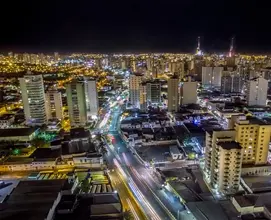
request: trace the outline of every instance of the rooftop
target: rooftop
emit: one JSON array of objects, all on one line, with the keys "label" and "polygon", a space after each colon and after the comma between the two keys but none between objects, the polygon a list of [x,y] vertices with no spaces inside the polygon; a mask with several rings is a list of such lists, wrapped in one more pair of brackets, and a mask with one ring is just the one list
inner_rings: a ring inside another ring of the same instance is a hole
[{"label": "rooftop", "polygon": [[244,176],[242,177],[245,182],[250,189],[255,193],[262,192],[271,192],[271,176],[259,176],[255,177],[251,176]]},{"label": "rooftop", "polygon": [[263,194],[253,194],[241,196],[234,196],[234,198],[241,207],[256,206],[254,207],[270,206],[271,204],[271,193],[265,193]]},{"label": "rooftop", "polygon": [[20,181],[19,183],[5,202],[0,204],[0,212],[1,220],[21,219],[34,220],[41,220],[46,219],[48,213],[58,195],[58,193],[62,190],[70,189],[71,187],[66,180],[42,180],[38,181]]},{"label": "rooftop", "polygon": [[212,220],[227,220],[229,219],[225,212],[223,210],[220,204],[216,203],[212,201],[205,201],[201,202],[188,202],[187,205],[192,214],[194,215],[197,220],[207,220],[205,219]]},{"label": "rooftop", "polygon": [[61,156],[61,148],[52,150],[51,148],[37,148],[30,156],[30,158],[39,159],[44,159],[53,158],[55,159]]},{"label": "rooftop", "polygon": [[237,149],[242,149],[241,145],[237,142],[233,141],[230,142],[228,141],[224,142],[219,142],[216,144],[222,147],[222,148],[226,150]]},{"label": "rooftop", "polygon": [[1,116],[0,115],[0,120],[8,120],[14,117],[16,115],[12,114],[5,114]]},{"label": "rooftop", "polygon": [[[114,193],[104,193],[100,194],[70,195],[63,195],[59,203],[56,208],[56,213],[54,219],[57,220],[62,220],[79,219],[83,220],[96,219],[121,219],[122,207],[118,194]],[[68,209],[70,212],[66,212]]]},{"label": "rooftop", "polygon": [[0,129],[0,137],[8,137],[25,136],[29,136],[34,133],[34,132],[38,130],[35,128],[14,128],[10,129]]}]

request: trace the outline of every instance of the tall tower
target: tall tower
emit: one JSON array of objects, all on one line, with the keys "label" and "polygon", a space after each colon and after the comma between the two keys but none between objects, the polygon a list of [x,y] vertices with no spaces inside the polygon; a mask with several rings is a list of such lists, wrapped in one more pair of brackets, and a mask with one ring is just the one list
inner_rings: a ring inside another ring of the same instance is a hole
[{"label": "tall tower", "polygon": [[61,92],[58,92],[57,89],[50,89],[45,93],[46,99],[46,104],[47,118],[50,119],[61,119],[63,118],[62,101]]},{"label": "tall tower", "polygon": [[177,76],[173,76],[172,78],[168,79],[168,111],[175,112],[177,112],[179,109],[179,80]]},{"label": "tall tower", "polygon": [[200,35],[197,39],[197,46],[196,55],[197,55],[201,56],[202,54],[202,52],[200,48]]},{"label": "tall tower", "polygon": [[43,79],[42,75],[33,75],[29,73],[22,78],[19,78],[21,91],[22,93],[22,99],[24,108],[24,112],[26,121],[26,124],[35,126],[35,125],[39,126],[47,123],[46,111],[45,102],[45,97]]},{"label": "tall tower", "polygon": [[232,37],[231,40],[229,53],[229,57],[235,56],[234,55],[234,37]]},{"label": "tall tower", "polygon": [[66,86],[67,100],[68,108],[70,120],[72,126],[83,126],[86,124],[87,120],[87,108],[86,104],[85,87],[85,83],[74,80]]},{"label": "tall tower", "polygon": [[235,55],[234,46],[234,42],[235,38],[233,37],[231,38],[230,49],[228,55],[226,59],[226,63],[227,67],[233,67],[237,66],[235,64]]},{"label": "tall tower", "polygon": [[98,110],[99,106],[98,101],[98,96],[96,80],[88,78],[85,78],[85,84],[86,102],[88,114],[88,118],[89,120],[94,119],[98,116]]},{"label": "tall tower", "polygon": [[131,74],[129,80],[129,98],[132,105],[136,108],[140,108],[140,91],[142,84],[143,75],[142,74],[134,73],[135,74]]}]

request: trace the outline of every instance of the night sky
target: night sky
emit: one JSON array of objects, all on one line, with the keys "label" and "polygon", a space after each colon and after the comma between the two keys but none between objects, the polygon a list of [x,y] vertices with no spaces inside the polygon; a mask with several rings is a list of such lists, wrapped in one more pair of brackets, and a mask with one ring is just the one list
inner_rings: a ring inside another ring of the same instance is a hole
[{"label": "night sky", "polygon": [[0,14],[1,24],[0,51],[35,52],[52,52],[56,51],[63,52],[195,52],[197,35],[202,37],[202,50],[209,52],[220,52],[228,50],[231,36],[236,36],[236,52],[271,53],[271,20],[270,3],[266,0],[262,1],[242,0],[167,0],[163,1],[155,0],[136,1],[130,0],[99,0],[95,1],[89,0],[54,0],[45,0],[41,1],[35,0],[17,0],[13,1],[5,1]]}]

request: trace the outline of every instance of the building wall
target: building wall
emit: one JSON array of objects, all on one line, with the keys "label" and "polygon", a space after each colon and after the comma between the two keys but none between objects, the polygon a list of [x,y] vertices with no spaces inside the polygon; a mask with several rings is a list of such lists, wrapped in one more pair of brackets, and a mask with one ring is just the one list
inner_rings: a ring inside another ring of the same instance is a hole
[{"label": "building wall", "polygon": [[196,104],[197,102],[197,87],[198,83],[196,82],[183,82],[181,83],[180,92],[180,103],[181,105],[192,104]]},{"label": "building wall", "polygon": [[144,111],[147,110],[147,92],[145,84],[144,86],[143,84],[140,88],[140,109]]},{"label": "building wall", "polygon": [[210,179],[212,178],[212,174],[214,169],[215,163],[215,157],[218,152],[215,146],[216,143],[219,138],[228,137],[231,139],[234,139],[235,135],[235,131],[233,130],[222,130],[224,131],[220,131],[206,132],[206,137],[205,144],[206,142],[205,155],[205,164],[204,171],[206,172]]},{"label": "building wall", "polygon": [[68,108],[70,120],[72,126],[83,126],[86,124],[87,120],[87,111],[85,94],[85,90],[84,83],[82,82],[73,82],[69,84],[68,83],[66,90],[67,94],[67,98]]},{"label": "building wall", "polygon": [[26,123],[30,125],[39,125],[46,124],[47,122],[46,112],[45,101],[45,95],[44,90],[43,79],[42,75],[25,75],[24,78],[19,78],[21,91],[22,93],[22,98]]},{"label": "building wall", "polygon": [[53,171],[56,169],[63,169],[84,168],[89,168],[93,167],[100,168],[103,166],[103,161],[102,157],[97,157],[89,158],[84,156],[82,157],[74,157],[71,159],[67,161],[62,163],[58,163],[54,160],[33,161],[29,160],[28,162],[20,163],[16,162],[12,163],[5,163],[0,165],[0,171],[4,172],[15,171],[36,171],[49,170]]},{"label": "building wall", "polygon": [[221,79],[222,75],[223,67],[202,67],[202,84],[203,86],[220,87],[221,85]]},{"label": "building wall", "polygon": [[177,112],[179,109],[179,79],[177,78],[173,78],[175,79],[169,79],[168,82],[168,111],[172,111]]},{"label": "building wall", "polygon": [[268,82],[266,79],[259,77],[261,78],[256,78],[258,79],[248,81],[247,86],[247,92],[246,97],[248,105],[253,106],[253,105],[266,106],[267,94],[268,86]]},{"label": "building wall", "polygon": [[98,114],[98,107],[99,109],[98,102],[98,96],[97,89],[96,80],[87,80],[85,86],[87,87],[85,88],[86,94],[86,101],[88,113],[89,117],[97,116]]},{"label": "building wall", "polygon": [[46,97],[46,104],[47,118],[50,119],[60,119],[60,121],[63,117],[62,100],[61,93],[55,90],[51,90],[53,91],[47,91],[45,95]]},{"label": "building wall", "polygon": [[233,92],[240,93],[242,90],[244,82],[239,72],[225,71],[222,72],[221,85],[221,92],[225,94]]},{"label": "building wall", "polygon": [[244,150],[243,161],[244,164],[254,164],[256,165],[265,164],[267,161],[269,146],[270,139],[271,125],[264,125],[252,124],[247,120],[241,120],[235,124],[236,136],[236,141],[240,143]]},{"label": "building wall", "polygon": [[151,102],[152,104],[156,104],[161,102],[161,84],[159,83],[147,83],[146,87],[147,95],[147,101]]},{"label": "building wall", "polygon": [[131,104],[137,108],[140,108],[140,89],[142,82],[142,78],[144,78],[140,75],[130,75],[129,84],[129,97]]},{"label": "building wall", "polygon": [[217,174],[218,181],[214,181],[213,184],[217,184],[217,188],[218,188],[220,192],[227,193],[232,193],[238,191],[240,183],[241,172],[242,158],[242,149],[236,149],[226,150],[216,145],[216,147],[219,147],[219,153],[217,161],[218,167],[214,170],[218,169],[217,172],[218,176]]}]

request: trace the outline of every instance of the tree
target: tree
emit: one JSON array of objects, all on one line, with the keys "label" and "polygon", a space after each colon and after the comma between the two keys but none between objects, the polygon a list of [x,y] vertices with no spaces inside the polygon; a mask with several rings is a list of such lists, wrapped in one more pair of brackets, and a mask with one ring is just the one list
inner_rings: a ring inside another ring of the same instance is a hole
[{"label": "tree", "polygon": [[36,138],[31,141],[31,146],[38,148],[38,147],[43,148],[41,147],[46,147],[46,143],[47,144],[45,140],[38,138]]},{"label": "tree", "polygon": [[81,182],[81,188],[83,192],[88,192],[89,188],[89,182],[87,178],[85,179]]},{"label": "tree", "polygon": [[133,220],[134,219],[131,211],[129,210],[125,210],[123,213],[123,218],[126,220]]}]

